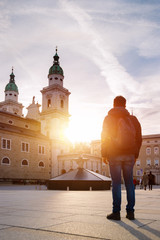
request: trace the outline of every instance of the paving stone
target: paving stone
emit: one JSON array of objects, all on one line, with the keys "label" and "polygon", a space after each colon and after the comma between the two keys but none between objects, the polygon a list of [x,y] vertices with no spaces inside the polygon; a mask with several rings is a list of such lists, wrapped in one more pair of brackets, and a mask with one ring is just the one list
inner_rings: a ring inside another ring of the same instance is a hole
[{"label": "paving stone", "polygon": [[0,239],[3,240],[87,240],[93,240],[95,239],[87,237],[89,238],[74,235],[70,235],[61,233],[51,232],[34,230],[18,228],[11,228],[7,229],[7,233],[5,230],[0,230]]},{"label": "paving stone", "polygon": [[0,187],[0,239],[3,240],[28,240],[37,239],[41,240],[60,239],[64,240],[73,239],[77,240],[90,239],[95,239],[100,240],[104,239],[109,240],[132,240],[136,239],[145,240],[155,240],[160,239],[160,188],[157,188],[152,191],[147,191],[136,189],[136,207],[135,209],[136,221],[130,221],[125,218],[126,192],[122,189],[122,202],[121,221],[112,221],[106,219],[106,215],[112,211],[112,195],[111,191],[58,191],[36,190],[33,185],[31,190],[29,186],[14,187],[10,186],[6,186],[2,188]]}]

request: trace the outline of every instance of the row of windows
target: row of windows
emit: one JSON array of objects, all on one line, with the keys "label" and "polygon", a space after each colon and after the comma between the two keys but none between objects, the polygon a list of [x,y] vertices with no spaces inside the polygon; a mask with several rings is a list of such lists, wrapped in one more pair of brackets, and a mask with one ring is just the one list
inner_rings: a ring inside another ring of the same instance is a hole
[{"label": "row of windows", "polygon": [[[154,164],[155,166],[159,166],[159,159],[154,159]],[[147,159],[146,161],[146,165],[149,166],[151,166],[151,159]],[[140,160],[137,160],[136,162],[136,166],[140,166],[141,165]]]},{"label": "row of windows", "polygon": [[157,140],[153,140],[155,141],[151,140],[152,141],[148,140],[143,142],[146,143],[153,143],[151,142],[158,143],[160,141]]},{"label": "row of windows", "polygon": [[[12,94],[13,93],[8,93],[10,94],[6,94],[6,97],[8,95],[12,96]],[[14,94],[13,94],[15,97],[18,95]]]},{"label": "row of windows", "polygon": [[[48,102],[47,105],[49,109],[51,106],[51,99],[48,99]],[[60,102],[61,108],[64,108],[64,101],[62,99]]]},{"label": "row of windows", "polygon": [[[8,157],[4,157],[1,161],[1,164],[4,165],[11,165],[11,162],[9,158]],[[29,166],[29,161],[27,159],[23,159],[21,162],[21,166]],[[38,164],[39,167],[45,167],[43,160],[42,162],[41,160]]]},{"label": "row of windows", "polygon": [[[7,139],[3,138],[2,137],[1,146],[2,149],[11,150],[11,139]],[[21,142],[21,152],[29,152],[30,148],[30,144],[26,142]],[[41,154],[45,154],[45,146],[39,145],[38,146],[38,153]]]},{"label": "row of windows", "polygon": [[[159,148],[160,147],[156,146],[154,148],[154,154],[157,155],[159,154]],[[146,155],[151,155],[151,147],[147,147],[146,150]]]},{"label": "row of windows", "polygon": [[[57,77],[56,76],[54,79],[57,80],[59,79]],[[51,80],[53,79],[53,78],[48,79]],[[63,80],[60,78],[60,79],[62,82]]]}]

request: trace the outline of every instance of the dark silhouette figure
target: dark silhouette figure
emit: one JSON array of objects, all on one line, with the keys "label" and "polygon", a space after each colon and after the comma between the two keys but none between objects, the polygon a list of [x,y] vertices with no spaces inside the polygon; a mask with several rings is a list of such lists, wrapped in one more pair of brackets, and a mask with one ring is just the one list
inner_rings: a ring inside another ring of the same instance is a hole
[{"label": "dark silhouette figure", "polygon": [[142,182],[144,190],[146,190],[148,183],[148,176],[145,171],[142,179]]},{"label": "dark silhouette figure", "polygon": [[148,175],[148,180],[149,190],[152,190],[152,186],[154,183],[154,176],[150,170],[150,173]]},{"label": "dark silhouette figure", "polygon": [[102,157],[105,163],[109,162],[110,171],[112,180],[113,209],[111,214],[106,216],[109,219],[116,220],[120,220],[121,202],[121,171],[123,172],[123,176],[126,188],[127,196],[127,201],[126,210],[127,214],[126,217],[131,220],[135,219],[134,218],[135,192],[133,181],[133,167],[138,156],[142,141],[141,128],[140,124],[136,117],[132,115],[125,109],[126,105],[126,99],[121,96],[117,96],[114,100],[114,107],[110,110],[105,118],[103,123],[103,127],[101,137],[101,151]]}]

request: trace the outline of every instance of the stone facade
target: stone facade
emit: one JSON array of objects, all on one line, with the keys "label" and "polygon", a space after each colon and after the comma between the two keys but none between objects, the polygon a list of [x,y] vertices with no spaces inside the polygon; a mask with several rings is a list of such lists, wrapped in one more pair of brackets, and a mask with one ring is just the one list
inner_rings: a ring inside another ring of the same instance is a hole
[{"label": "stone facade", "polygon": [[143,174],[145,171],[147,174],[151,171],[152,173],[155,177],[155,182],[156,184],[160,184],[160,134],[157,134],[153,135],[147,135],[143,136],[143,139],[141,148],[140,153],[135,165],[134,170],[134,175],[139,181],[140,177],[141,179]]},{"label": "stone facade", "polygon": [[39,111],[40,104],[35,103],[35,97],[33,97],[32,103],[27,107],[28,112],[25,118],[22,113],[23,105],[17,101],[19,93],[18,88],[15,82],[15,76],[12,69],[9,82],[5,88],[5,101],[0,102],[0,115],[1,151],[0,156],[1,166],[0,179],[6,178],[11,179],[48,179],[57,176],[59,171],[57,157],[60,154],[69,152],[69,144],[64,134],[68,124],[70,115],[68,111],[69,103],[69,97],[70,93],[67,89],[63,87],[63,82],[64,78],[63,71],[59,64],[59,57],[56,50],[53,65],[50,67],[48,77],[48,86],[43,88],[41,91],[42,95],[42,112]]},{"label": "stone facade", "polygon": [[50,178],[51,174],[51,167],[50,144],[50,140],[46,137],[41,134],[40,129],[40,122],[33,120],[29,119],[25,119],[12,114],[6,112],[0,111],[0,179],[3,180],[14,180],[18,179],[25,180],[46,180]]},{"label": "stone facade", "polygon": [[[157,135],[147,135],[142,137],[142,144],[139,155],[138,159],[137,159],[133,170],[133,174],[135,179],[140,180],[140,178],[142,178],[144,172],[148,173],[147,174],[151,171],[153,175],[154,173],[155,178],[155,182],[156,184],[160,184],[160,134],[155,134]],[[92,154],[97,156],[101,156],[101,141],[99,140],[95,140],[97,141],[92,141],[91,146],[91,152]],[[109,170],[108,168],[107,172]]]}]

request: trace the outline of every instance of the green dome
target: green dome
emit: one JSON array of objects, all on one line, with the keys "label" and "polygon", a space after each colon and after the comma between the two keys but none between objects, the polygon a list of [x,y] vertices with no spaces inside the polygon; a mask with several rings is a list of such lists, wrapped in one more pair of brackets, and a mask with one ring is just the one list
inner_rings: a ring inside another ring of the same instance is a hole
[{"label": "green dome", "polygon": [[5,88],[5,92],[8,91],[14,91],[18,93],[18,89],[17,85],[13,82],[11,82],[7,84]]},{"label": "green dome", "polygon": [[64,75],[63,70],[60,66],[59,63],[59,57],[57,53],[57,47],[56,49],[56,53],[53,58],[54,58],[54,60],[53,64],[50,68],[49,71],[49,75],[54,74],[59,74],[63,76],[64,76],[63,73]]},{"label": "green dome", "polygon": [[15,83],[15,78],[14,80],[15,76],[13,72],[13,67],[12,69],[12,73],[10,75],[10,80],[8,84],[7,84],[5,88],[5,92],[8,91],[14,91],[18,93],[18,88],[16,84]]},{"label": "green dome", "polygon": [[63,76],[63,69],[58,65],[54,65],[50,67],[49,71],[49,75],[54,74],[59,74]]}]

